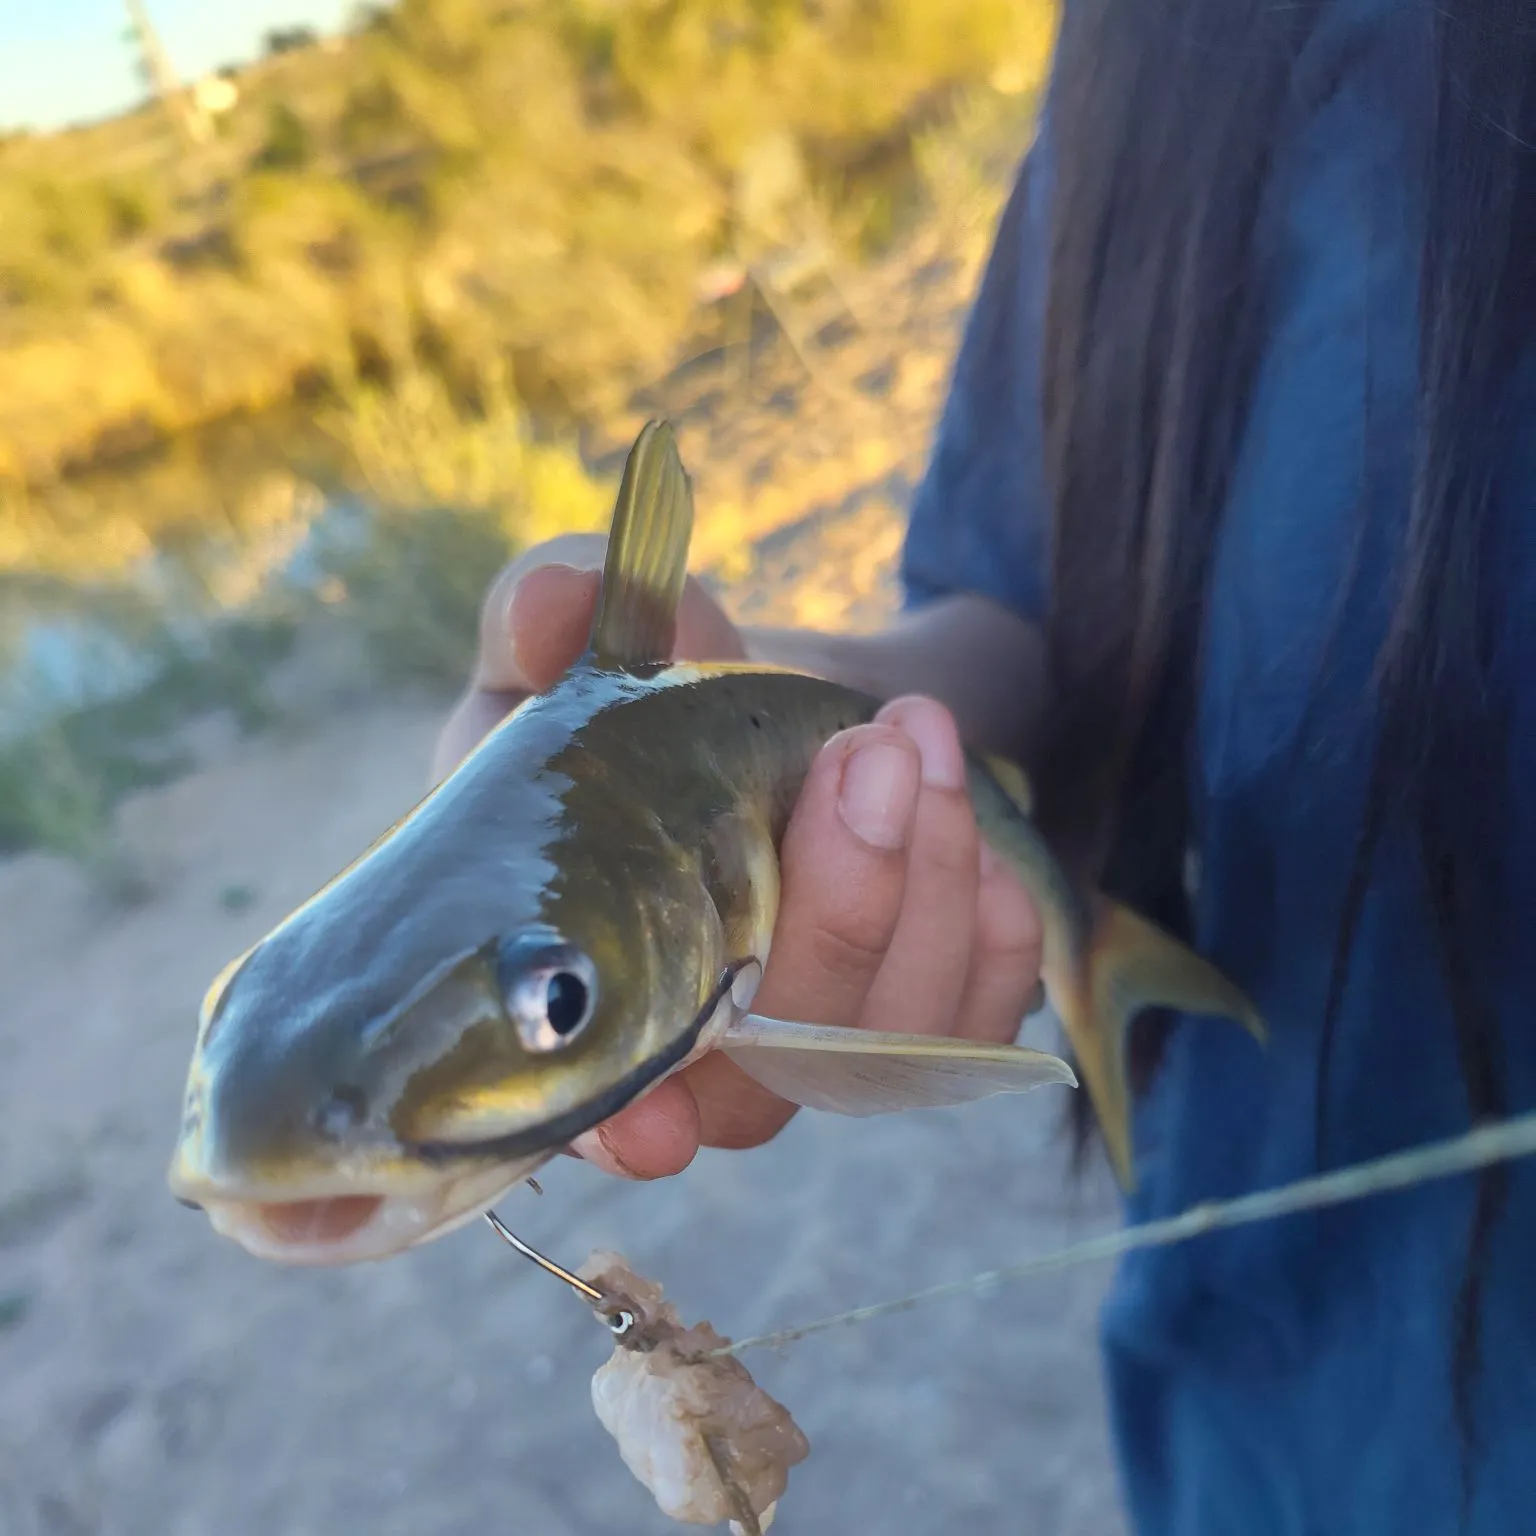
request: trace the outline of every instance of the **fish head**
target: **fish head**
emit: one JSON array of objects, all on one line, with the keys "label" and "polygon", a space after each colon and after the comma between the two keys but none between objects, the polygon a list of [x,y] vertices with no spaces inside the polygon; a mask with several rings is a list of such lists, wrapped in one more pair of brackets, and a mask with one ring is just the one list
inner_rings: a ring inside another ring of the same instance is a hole
[{"label": "fish head", "polygon": [[581,1133],[607,1118],[683,1062],[712,1014],[722,968],[721,924],[692,855],[669,840],[654,816],[598,785],[586,791],[568,774],[516,773],[483,757],[447,797],[434,798],[223,972],[204,997],[169,1181],[173,1195],[206,1211],[215,1228],[258,1257],[291,1264],[339,1264],[386,1257],[471,1221]]}]

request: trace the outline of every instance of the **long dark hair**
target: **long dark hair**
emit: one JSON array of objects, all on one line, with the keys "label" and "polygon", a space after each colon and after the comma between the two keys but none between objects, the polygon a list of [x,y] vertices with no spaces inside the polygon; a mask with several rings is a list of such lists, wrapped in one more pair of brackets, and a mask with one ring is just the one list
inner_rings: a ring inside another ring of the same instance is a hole
[{"label": "long dark hair", "polygon": [[[1053,714],[1038,782],[1043,817],[1089,871],[1177,928],[1189,926],[1180,877],[1188,817],[1183,740],[1191,726],[1207,569],[1267,319],[1251,244],[1274,147],[1336,84],[1295,66],[1327,0],[1070,0],[1065,9],[1052,92],[1052,226],[1044,360],[1046,460],[1054,511],[1049,647]],[[1417,465],[1394,588],[1394,610],[1377,659],[1374,763],[1337,937],[1318,1088],[1325,1102],[1330,1045],[1374,857],[1387,829],[1403,829],[1419,853],[1473,1118],[1502,1112],[1496,1018],[1481,986],[1499,952],[1500,843],[1509,816],[1505,711],[1491,663],[1499,606],[1495,481],[1511,431],[1507,398],[1519,347],[1536,339],[1536,30],[1524,0],[1445,0],[1380,10],[1383,24],[1400,29],[1401,89],[1422,136],[1427,212],[1422,258]],[[1490,1172],[1479,1183],[1454,1342],[1454,1383],[1466,1492],[1476,1446],[1470,1391],[1478,1366],[1480,1284],[1506,1181]]]}]

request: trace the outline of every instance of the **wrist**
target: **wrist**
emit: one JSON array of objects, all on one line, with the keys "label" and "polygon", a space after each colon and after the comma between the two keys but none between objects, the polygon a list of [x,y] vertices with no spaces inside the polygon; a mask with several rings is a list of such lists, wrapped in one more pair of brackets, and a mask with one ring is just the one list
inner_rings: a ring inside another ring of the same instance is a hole
[{"label": "wrist", "polygon": [[811,630],[752,626],[742,628],[740,632],[748,660],[802,671],[881,698],[887,697],[883,678],[870,653],[872,636],[842,635]]},{"label": "wrist", "polygon": [[1028,762],[1045,699],[1045,658],[1043,637],[1037,626],[983,598],[961,594],[899,616],[884,630],[870,634],[832,634],[806,630],[753,627],[740,631],[749,659],[812,673],[882,700],[916,692],[937,699],[953,713],[963,737],[970,745]]}]

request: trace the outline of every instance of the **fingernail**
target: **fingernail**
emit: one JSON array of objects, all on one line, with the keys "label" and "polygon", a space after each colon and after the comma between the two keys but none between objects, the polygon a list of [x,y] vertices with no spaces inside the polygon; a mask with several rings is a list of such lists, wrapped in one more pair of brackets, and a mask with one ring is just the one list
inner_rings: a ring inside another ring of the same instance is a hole
[{"label": "fingernail", "polygon": [[926,699],[897,700],[883,709],[876,717],[880,722],[895,726],[911,737],[918,747],[922,765],[923,782],[929,786],[947,790],[958,790],[965,785],[965,767],[963,754],[954,726],[941,706]]},{"label": "fingernail", "polygon": [[839,809],[842,819],[856,837],[872,847],[887,851],[899,850],[907,844],[920,784],[909,754],[890,742],[873,742],[856,750],[844,763],[840,786]]},{"label": "fingernail", "polygon": [[629,1179],[637,1179],[641,1177],[617,1154],[603,1127],[599,1126],[578,1135],[571,1144],[574,1151],[584,1160],[610,1174]]}]

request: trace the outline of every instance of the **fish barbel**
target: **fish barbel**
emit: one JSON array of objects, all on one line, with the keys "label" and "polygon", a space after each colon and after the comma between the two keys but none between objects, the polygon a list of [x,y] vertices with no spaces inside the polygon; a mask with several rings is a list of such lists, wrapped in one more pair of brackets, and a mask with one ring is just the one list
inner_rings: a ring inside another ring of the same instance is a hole
[{"label": "fish barbel", "polygon": [[[334,1264],[386,1257],[471,1221],[568,1144],[710,1049],[719,1049],[765,1087],[799,1105],[852,1116],[961,1102],[1077,1079],[1065,1060],[1020,1046],[770,1020],[749,1011],[778,913],[780,840],[813,758],[832,735],[873,718],[880,702],[814,676],[755,664],[674,664],[669,661],[692,529],[692,493],[669,426],[651,422],[633,446],[620,489],[588,651],[552,688],[523,702],[441,783],[364,854],[218,975],[202,1004],[169,1187],[255,1256],[286,1263]],[[1122,1183],[1132,1182],[1124,1042],[1130,1019],[1147,1004],[1233,1018],[1263,1039],[1263,1027],[1247,997],[1205,961],[1125,908],[1074,888],[1031,821],[1028,783],[1017,766],[972,754],[967,774],[981,834],[1026,883],[1043,918],[1043,986],[1066,1030]]]}]

